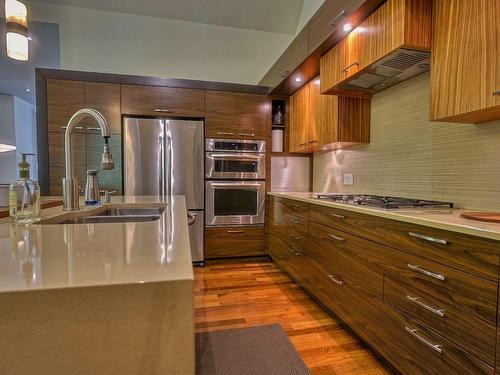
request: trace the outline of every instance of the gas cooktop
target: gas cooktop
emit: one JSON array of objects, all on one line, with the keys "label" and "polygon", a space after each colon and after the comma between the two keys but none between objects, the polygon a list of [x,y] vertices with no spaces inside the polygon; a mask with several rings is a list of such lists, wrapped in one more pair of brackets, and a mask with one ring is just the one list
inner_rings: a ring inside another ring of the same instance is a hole
[{"label": "gas cooktop", "polygon": [[454,204],[449,202],[445,202],[410,198],[396,197],[389,196],[367,195],[362,194],[360,195],[338,194],[317,194],[316,199],[330,200],[335,202],[370,206],[387,209],[410,208],[439,207],[446,207],[453,208]]}]

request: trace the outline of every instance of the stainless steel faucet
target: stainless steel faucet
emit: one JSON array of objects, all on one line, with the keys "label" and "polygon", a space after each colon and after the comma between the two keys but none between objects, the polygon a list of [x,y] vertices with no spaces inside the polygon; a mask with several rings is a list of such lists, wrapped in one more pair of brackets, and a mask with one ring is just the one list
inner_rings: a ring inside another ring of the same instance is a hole
[{"label": "stainless steel faucet", "polygon": [[102,137],[104,138],[105,142],[101,163],[101,169],[108,170],[114,169],[114,163],[108,142],[110,137],[108,124],[103,115],[99,112],[93,109],[81,109],[74,114],[70,119],[67,125],[65,133],[65,172],[66,174],[62,181],[63,189],[63,209],[66,211],[72,211],[79,210],[79,192],[78,179],[74,176],[73,155],[72,144],[71,140],[73,131],[77,125],[83,118],[90,117],[96,120],[101,130]]}]

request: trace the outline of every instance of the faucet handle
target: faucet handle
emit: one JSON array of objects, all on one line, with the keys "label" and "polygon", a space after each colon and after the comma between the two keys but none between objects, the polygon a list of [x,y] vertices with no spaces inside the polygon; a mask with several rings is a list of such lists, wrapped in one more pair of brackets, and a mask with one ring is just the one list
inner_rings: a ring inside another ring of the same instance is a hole
[{"label": "faucet handle", "polygon": [[116,192],[116,190],[109,191],[107,190],[101,190],[100,193],[105,195],[102,197],[104,198],[100,201],[105,204],[109,204],[111,201],[111,194],[117,193]]}]

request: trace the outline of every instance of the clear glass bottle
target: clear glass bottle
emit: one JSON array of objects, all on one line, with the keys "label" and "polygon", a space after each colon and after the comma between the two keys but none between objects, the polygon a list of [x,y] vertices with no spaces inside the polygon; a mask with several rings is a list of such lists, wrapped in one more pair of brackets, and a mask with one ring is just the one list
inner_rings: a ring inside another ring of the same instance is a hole
[{"label": "clear glass bottle", "polygon": [[41,220],[41,215],[40,188],[37,182],[30,179],[29,169],[30,165],[26,160],[27,155],[35,155],[28,153],[22,153],[22,161],[18,164],[19,168],[19,179],[9,186],[9,211],[12,222],[23,224],[28,224]]}]

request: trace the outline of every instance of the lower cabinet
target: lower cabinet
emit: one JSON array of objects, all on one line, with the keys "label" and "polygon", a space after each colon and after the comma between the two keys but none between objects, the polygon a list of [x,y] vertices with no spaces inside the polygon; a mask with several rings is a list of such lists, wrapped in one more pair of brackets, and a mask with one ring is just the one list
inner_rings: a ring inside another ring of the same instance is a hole
[{"label": "lower cabinet", "polygon": [[[399,250],[381,243],[379,237],[372,241],[369,235],[357,236],[350,227],[350,232],[338,229],[348,225],[338,225],[338,219],[350,220],[350,212],[295,201],[279,197],[269,197],[266,233],[267,243],[266,250],[273,260],[305,289],[352,329],[375,350],[404,375],[493,374],[495,365],[495,345],[497,338],[497,304],[498,282],[469,272],[470,268],[465,266],[457,270],[456,265],[464,262],[470,254],[457,252],[455,261],[449,266],[420,256],[428,245],[423,242],[422,249],[402,246]],[[391,229],[391,222],[365,214],[362,222],[376,221],[377,225]],[[475,246],[472,238],[460,238],[455,234],[453,246],[459,248],[464,245]],[[302,207],[296,211],[285,209],[298,206]],[[490,243],[500,250],[498,243]],[[482,239],[477,239],[480,248]]]},{"label": "lower cabinet", "polygon": [[264,226],[241,226],[239,227],[207,227],[205,230],[205,258],[208,259],[255,256],[261,256],[265,255],[264,248]]}]

